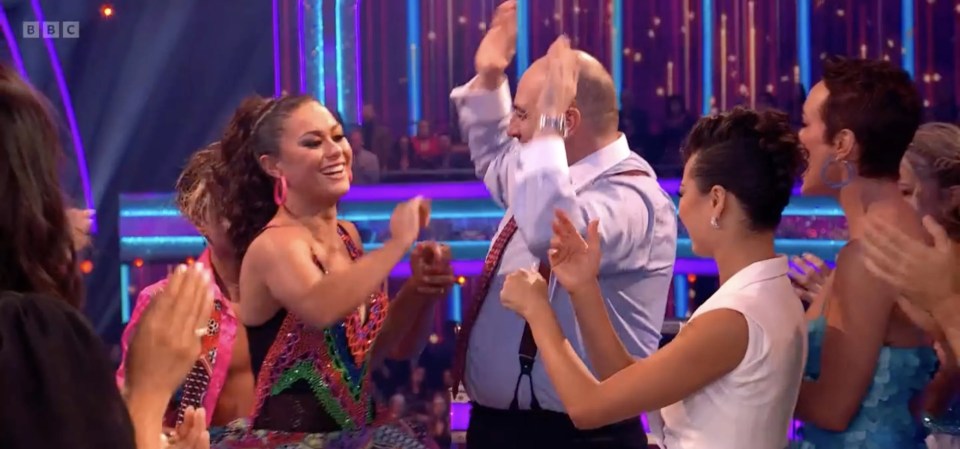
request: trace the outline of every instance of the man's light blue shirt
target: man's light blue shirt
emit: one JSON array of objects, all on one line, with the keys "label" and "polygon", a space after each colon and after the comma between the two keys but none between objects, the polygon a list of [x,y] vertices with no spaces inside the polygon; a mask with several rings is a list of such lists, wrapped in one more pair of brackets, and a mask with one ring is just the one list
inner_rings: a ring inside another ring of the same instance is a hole
[{"label": "man's light blue shirt", "polygon": [[[645,357],[657,351],[676,254],[677,225],[675,208],[670,197],[660,186],[650,165],[630,150],[625,136],[568,167],[564,143],[559,137],[539,138],[523,145],[506,134],[513,106],[506,82],[496,91],[472,89],[469,83],[454,90],[451,95],[458,109],[463,134],[467,139],[478,176],[483,180],[494,200],[507,209],[499,228],[513,215],[519,228],[505,249],[500,265],[473,329],[468,348],[464,386],[471,399],[485,406],[506,410],[512,400],[520,370],[518,351],[524,324],[522,318],[501,305],[499,295],[506,275],[519,269],[531,269],[547,257],[555,209],[563,209],[583,232],[590,220],[599,219],[603,254],[599,281],[611,322],[627,350],[635,357]],[[550,300],[565,335],[580,357],[591,366],[568,293],[552,280],[550,286]],[[538,355],[532,374],[536,397],[544,409],[565,412]],[[523,380],[518,395],[520,407],[526,410],[530,404],[529,383]],[[649,176],[616,175],[638,169]]]}]

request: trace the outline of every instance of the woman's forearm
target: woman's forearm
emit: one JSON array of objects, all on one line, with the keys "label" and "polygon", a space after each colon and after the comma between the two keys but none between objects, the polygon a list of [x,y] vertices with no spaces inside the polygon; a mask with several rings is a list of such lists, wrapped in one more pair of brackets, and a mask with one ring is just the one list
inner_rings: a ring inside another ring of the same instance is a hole
[{"label": "woman's forearm", "polygon": [[634,360],[626,349],[615,331],[609,318],[599,283],[593,282],[592,284],[571,292],[571,300],[580,328],[589,358],[600,379],[604,380],[632,364]]},{"label": "woman's forearm", "polygon": [[388,314],[374,348],[374,360],[376,364],[388,358],[400,360],[412,358],[419,354],[429,335],[432,323],[433,301],[425,298],[416,292],[412,282],[408,280],[400,290],[391,302]]},{"label": "woman's forearm", "polygon": [[134,427],[136,444],[137,449],[160,449],[163,430],[162,422],[165,409],[169,398],[165,399],[160,395],[153,392],[134,391],[127,392],[126,398],[127,407]]},{"label": "woman's forearm", "polygon": [[588,399],[599,382],[587,368],[566,339],[554,313],[547,302],[545,307],[527,318],[546,370],[561,400],[571,416],[580,416],[578,408],[590,402]]},{"label": "woman's forearm", "polygon": [[[298,311],[304,320],[317,327],[326,327],[340,320],[370,300],[370,295],[378,291],[393,269],[402,259],[411,247],[402,242],[388,241],[380,249],[370,252],[359,259],[347,270],[326,275],[310,288],[305,297],[297,301],[305,307]],[[323,301],[315,301],[314,298],[327,298]]]}]

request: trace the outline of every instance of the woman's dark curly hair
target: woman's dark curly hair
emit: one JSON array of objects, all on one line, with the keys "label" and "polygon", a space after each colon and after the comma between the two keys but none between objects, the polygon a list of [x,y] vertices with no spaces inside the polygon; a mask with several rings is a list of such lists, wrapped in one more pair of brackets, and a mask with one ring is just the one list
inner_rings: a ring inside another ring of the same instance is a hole
[{"label": "woman's dark curly hair", "polygon": [[283,129],[283,125],[290,114],[304,104],[316,100],[307,94],[269,99],[257,96],[246,98],[236,110],[220,141],[220,156],[214,167],[214,180],[220,200],[217,205],[219,216],[231,223],[227,233],[232,244],[241,260],[255,237],[279,210],[273,198],[275,179],[266,173],[258,161],[261,155],[278,155],[280,148],[279,143]]},{"label": "woman's dark curly hair", "polygon": [[693,128],[682,151],[685,163],[696,154],[696,166],[691,169],[697,189],[702,193],[706,193],[714,186],[722,186],[739,200],[749,221],[750,229],[757,231],[771,231],[777,228],[781,220],[783,211],[788,204],[794,187],[807,167],[807,153],[798,142],[797,136],[791,129],[788,115],[774,110],[754,111],[740,106],[728,112],[701,118]]},{"label": "woman's dark curly hair", "polygon": [[78,269],[76,255],[59,178],[59,164],[63,155],[57,123],[47,100],[24,81],[9,67],[0,64],[0,150],[4,156],[0,163],[0,189],[4,194],[0,216],[0,290],[45,294],[57,297],[75,306],[80,306],[83,298],[83,283]]}]

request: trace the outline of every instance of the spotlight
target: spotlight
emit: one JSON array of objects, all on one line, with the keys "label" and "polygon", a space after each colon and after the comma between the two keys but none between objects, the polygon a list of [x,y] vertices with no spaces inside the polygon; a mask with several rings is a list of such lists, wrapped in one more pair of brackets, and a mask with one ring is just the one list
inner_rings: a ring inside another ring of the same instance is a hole
[{"label": "spotlight", "polygon": [[144,263],[143,259],[139,258],[138,258],[134,260],[134,265],[136,268],[140,268],[143,267]]},{"label": "spotlight", "polygon": [[80,265],[80,268],[83,274],[87,274],[91,273],[93,269],[93,265],[92,261],[88,260],[83,260]]},{"label": "spotlight", "polygon": [[466,280],[467,279],[463,276],[459,276],[457,279],[457,283],[461,285],[465,284]]},{"label": "spotlight", "polygon": [[439,341],[439,336],[436,334],[434,333],[429,336],[429,342],[432,344],[437,344]]},{"label": "spotlight", "polygon": [[105,4],[100,7],[100,13],[102,18],[108,18],[112,17],[115,11],[112,5],[106,4]]}]

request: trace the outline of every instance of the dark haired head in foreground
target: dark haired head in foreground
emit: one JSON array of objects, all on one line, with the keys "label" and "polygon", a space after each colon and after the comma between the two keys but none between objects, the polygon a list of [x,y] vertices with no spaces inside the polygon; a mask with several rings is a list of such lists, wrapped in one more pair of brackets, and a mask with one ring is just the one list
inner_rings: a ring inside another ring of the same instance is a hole
[{"label": "dark haired head in foreground", "polygon": [[4,195],[0,217],[0,397],[5,403],[0,409],[0,447],[12,449],[23,448],[134,448],[134,432],[125,405],[112,379],[109,360],[100,340],[76,308],[82,299],[82,283],[75,261],[73,241],[58,176],[58,165],[61,155],[58,130],[46,100],[8,67],[0,65],[0,185]]},{"label": "dark haired head in foreground", "polygon": [[685,167],[681,188],[679,215],[690,235],[694,250],[700,255],[711,258],[723,245],[732,243],[757,233],[772,234],[780,222],[783,211],[789,202],[793,187],[806,168],[806,153],[798,144],[796,136],[790,128],[787,115],[778,111],[768,110],[759,112],[738,107],[727,113],[701,118],[690,133],[682,151]]},{"label": "dark haired head in foreground", "polygon": [[0,179],[0,190],[4,195],[0,211],[0,290],[41,293],[57,297],[77,307],[82,301],[82,281],[77,267],[73,241],[59,179],[58,165],[62,156],[57,126],[47,101],[7,66],[0,65]]}]

